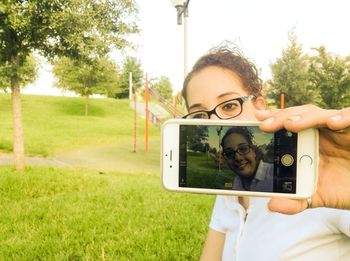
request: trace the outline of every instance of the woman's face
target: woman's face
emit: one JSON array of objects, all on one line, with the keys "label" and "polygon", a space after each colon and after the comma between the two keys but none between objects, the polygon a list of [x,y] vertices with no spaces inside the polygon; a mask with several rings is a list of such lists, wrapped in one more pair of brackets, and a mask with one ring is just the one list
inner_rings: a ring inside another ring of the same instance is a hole
[{"label": "woman's face", "polygon": [[226,158],[227,163],[232,170],[239,175],[245,177],[253,177],[256,171],[258,163],[256,157],[256,153],[252,147],[248,150],[246,150],[250,152],[244,152],[242,156],[238,151],[242,151],[238,148],[249,145],[248,141],[247,141],[243,135],[237,133],[233,133],[226,137],[223,146],[223,151],[230,151],[230,156]]},{"label": "woman's face", "polygon": [[[186,95],[189,113],[200,110],[212,110],[217,104],[239,97],[249,95],[245,89],[239,76],[235,73],[227,69],[216,66],[210,66],[203,69],[199,72],[195,74],[188,84]],[[243,110],[241,114],[233,119],[250,120],[255,120],[254,111],[258,109],[264,109],[265,105],[264,99],[261,96],[252,101],[243,102]],[[211,120],[218,117],[215,115],[211,115]]]}]

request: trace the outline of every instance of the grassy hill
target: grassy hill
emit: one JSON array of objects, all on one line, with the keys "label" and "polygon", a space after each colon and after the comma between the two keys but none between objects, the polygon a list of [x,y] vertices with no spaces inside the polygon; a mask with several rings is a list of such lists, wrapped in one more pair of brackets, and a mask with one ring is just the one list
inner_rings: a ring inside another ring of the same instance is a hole
[{"label": "grassy hill", "polygon": [[[36,155],[49,156],[59,151],[72,149],[90,145],[113,144],[124,142],[128,142],[132,144],[134,132],[134,113],[130,106],[128,100],[102,99],[91,99],[89,107],[89,116],[84,116],[84,102],[83,98],[77,97],[63,97],[22,95],[23,126],[24,130],[25,148],[26,155]],[[12,122],[11,99],[10,95],[0,93],[0,151],[10,152],[12,148],[13,137],[12,136]],[[137,131],[139,141],[143,141],[144,137],[145,124],[144,119],[137,117]],[[159,128],[150,124],[149,132],[151,136],[159,138]]]},{"label": "grassy hill", "polygon": [[[83,100],[79,98],[36,96],[22,95],[25,141],[27,155],[51,156],[60,153],[92,147],[98,147],[99,156],[111,161],[113,156],[117,166],[115,170],[102,172],[92,169],[40,167],[28,167],[22,172],[17,172],[11,167],[0,166],[0,260],[198,260],[206,234],[215,196],[167,192],[162,187],[159,176],[159,171],[149,172],[145,171],[150,165],[158,169],[159,161],[159,128],[150,125],[150,152],[146,155],[143,150],[144,130],[144,119],[137,118],[139,153],[132,153],[133,143],[133,113],[126,100],[101,99],[91,100],[89,117],[83,116],[84,112]],[[12,128],[10,95],[0,94],[0,151],[10,152],[12,147]],[[82,155],[92,161],[98,156],[91,153]]]}]

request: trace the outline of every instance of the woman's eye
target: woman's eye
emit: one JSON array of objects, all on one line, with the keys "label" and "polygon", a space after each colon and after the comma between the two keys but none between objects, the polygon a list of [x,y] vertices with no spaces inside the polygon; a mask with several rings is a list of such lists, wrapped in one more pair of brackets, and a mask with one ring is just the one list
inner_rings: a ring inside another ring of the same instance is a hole
[{"label": "woman's eye", "polygon": [[224,111],[228,111],[237,109],[238,106],[237,103],[233,102],[228,102],[230,103],[225,103],[222,107],[222,108]]},{"label": "woman's eye", "polygon": [[195,113],[197,114],[193,114],[192,117],[192,118],[197,119],[203,119],[207,118],[205,113]]}]

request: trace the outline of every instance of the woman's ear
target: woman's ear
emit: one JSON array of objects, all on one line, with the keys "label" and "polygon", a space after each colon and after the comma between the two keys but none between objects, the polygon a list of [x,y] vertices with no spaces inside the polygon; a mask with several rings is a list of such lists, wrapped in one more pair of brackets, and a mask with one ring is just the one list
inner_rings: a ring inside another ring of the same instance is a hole
[{"label": "woman's ear", "polygon": [[257,109],[262,110],[264,110],[266,107],[266,101],[263,96],[258,96],[254,101],[254,105]]}]

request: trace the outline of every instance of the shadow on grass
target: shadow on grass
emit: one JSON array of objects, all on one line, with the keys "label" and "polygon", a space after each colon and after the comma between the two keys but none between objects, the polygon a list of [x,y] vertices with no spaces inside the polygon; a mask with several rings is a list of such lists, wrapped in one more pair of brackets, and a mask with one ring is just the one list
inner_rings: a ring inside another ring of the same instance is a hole
[{"label": "shadow on grass", "polygon": [[[71,102],[71,103],[66,100],[60,101],[56,101],[56,105],[57,105],[59,110],[66,115],[71,116],[85,116],[85,106],[84,99],[80,99],[79,101],[75,100]],[[88,116],[103,117],[106,115],[105,110],[100,106],[95,105],[91,99],[90,98],[88,105]]]}]

